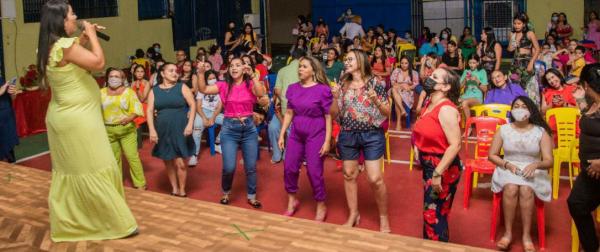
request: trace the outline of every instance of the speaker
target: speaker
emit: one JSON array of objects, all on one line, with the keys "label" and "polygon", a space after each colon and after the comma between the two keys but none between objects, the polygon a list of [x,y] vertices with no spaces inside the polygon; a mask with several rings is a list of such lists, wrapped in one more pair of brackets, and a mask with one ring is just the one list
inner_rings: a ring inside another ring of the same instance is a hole
[{"label": "speaker", "polygon": [[15,19],[16,17],[16,0],[1,0],[0,2],[1,14],[2,18],[9,19]]}]

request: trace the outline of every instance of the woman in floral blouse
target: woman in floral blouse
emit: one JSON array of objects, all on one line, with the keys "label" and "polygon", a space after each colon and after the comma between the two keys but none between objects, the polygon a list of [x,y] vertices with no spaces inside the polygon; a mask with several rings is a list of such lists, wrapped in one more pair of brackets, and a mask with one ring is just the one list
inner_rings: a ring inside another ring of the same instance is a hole
[{"label": "woman in floral blouse", "polygon": [[387,193],[381,171],[381,165],[385,147],[385,139],[382,124],[390,113],[390,106],[385,87],[377,82],[372,74],[367,54],[362,51],[353,48],[347,55],[345,59],[345,74],[341,77],[340,86],[333,86],[332,91],[334,100],[331,109],[332,118],[337,118],[341,128],[337,147],[343,162],[343,169],[345,181],[345,191],[350,214],[347,221],[344,225],[349,226],[358,225],[360,220],[357,203],[357,192],[358,160],[361,152],[364,156],[366,169],[369,181],[374,191],[380,215],[380,232],[390,232],[387,208]]}]

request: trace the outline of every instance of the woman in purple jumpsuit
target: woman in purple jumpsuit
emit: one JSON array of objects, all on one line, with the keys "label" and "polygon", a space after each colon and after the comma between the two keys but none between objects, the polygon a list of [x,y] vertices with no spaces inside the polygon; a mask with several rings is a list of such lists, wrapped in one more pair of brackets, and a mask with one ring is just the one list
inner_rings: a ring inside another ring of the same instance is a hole
[{"label": "woman in purple jumpsuit", "polygon": [[284,150],[285,132],[292,123],[292,127],[288,139],[284,163],[284,181],[289,200],[287,210],[284,215],[291,216],[296,212],[300,203],[296,196],[298,189],[298,180],[300,168],[305,159],[307,164],[307,172],[313,191],[313,197],[317,202],[316,221],[325,221],[327,210],[325,204],[326,195],[323,174],[324,156],[329,152],[331,135],[331,123],[330,108],[332,101],[332,96],[326,75],[319,61],[312,57],[305,57],[300,60],[298,71],[300,82],[291,85],[285,94],[288,100],[288,106],[286,110],[278,143],[280,148]]}]

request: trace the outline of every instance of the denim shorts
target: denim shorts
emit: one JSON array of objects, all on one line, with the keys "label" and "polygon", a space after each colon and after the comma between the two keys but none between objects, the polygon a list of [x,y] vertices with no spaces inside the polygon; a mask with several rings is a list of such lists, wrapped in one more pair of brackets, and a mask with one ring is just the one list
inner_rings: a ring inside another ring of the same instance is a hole
[{"label": "denim shorts", "polygon": [[385,149],[385,137],[383,129],[373,129],[375,130],[363,131],[341,131],[338,137],[337,147],[342,160],[358,160],[361,152],[363,153],[365,160],[378,160],[384,155]]}]

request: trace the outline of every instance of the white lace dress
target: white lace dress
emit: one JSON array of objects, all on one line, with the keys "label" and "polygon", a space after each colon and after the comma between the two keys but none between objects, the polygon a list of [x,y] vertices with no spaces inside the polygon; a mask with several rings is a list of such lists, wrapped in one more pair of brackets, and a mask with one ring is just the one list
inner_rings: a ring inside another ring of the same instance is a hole
[{"label": "white lace dress", "polygon": [[[506,124],[501,127],[499,131],[503,141],[504,159],[514,165],[521,169],[532,163],[541,161],[541,155],[540,144],[544,129],[536,125],[531,129],[525,132],[518,132],[510,124]],[[547,170],[536,170],[533,178],[529,179],[517,175],[498,166],[493,173],[492,182],[492,191],[496,193],[501,192],[506,184],[513,184],[531,187],[538,198],[549,203],[551,199],[551,184]]]}]

